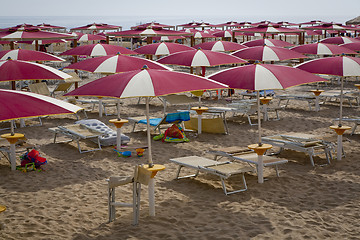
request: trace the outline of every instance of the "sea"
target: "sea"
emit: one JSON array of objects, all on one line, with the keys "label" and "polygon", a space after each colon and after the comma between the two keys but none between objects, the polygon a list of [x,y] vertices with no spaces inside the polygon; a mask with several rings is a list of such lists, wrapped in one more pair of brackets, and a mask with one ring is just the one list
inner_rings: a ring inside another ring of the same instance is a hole
[{"label": "sea", "polygon": [[205,16],[199,17],[179,16],[138,16],[134,15],[132,16],[0,16],[0,28],[4,28],[26,23],[27,24],[37,25],[43,23],[66,27],[68,30],[72,28],[82,26],[93,23],[103,23],[121,26],[123,30],[128,30],[130,27],[149,22],[157,22],[162,24],[175,25],[185,24],[193,21],[200,22],[206,22],[212,24],[219,24],[231,21],[242,22],[246,21],[253,22],[257,22],[265,20],[276,22],[283,21],[298,23],[314,20],[320,20],[328,22],[344,23],[356,16],[337,15],[339,16],[304,16],[302,17],[290,16],[285,17],[273,16]]}]

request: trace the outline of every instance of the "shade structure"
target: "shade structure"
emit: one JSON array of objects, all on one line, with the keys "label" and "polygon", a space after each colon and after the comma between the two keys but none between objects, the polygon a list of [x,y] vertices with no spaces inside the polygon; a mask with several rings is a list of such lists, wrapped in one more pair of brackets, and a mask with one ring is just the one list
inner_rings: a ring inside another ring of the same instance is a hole
[{"label": "shade structure", "polygon": [[[27,118],[43,116],[65,114],[73,114],[84,109],[77,106],[64,101],[42,95],[29,92],[12,90],[0,89],[0,121],[8,121],[10,120]],[[11,170],[16,170],[15,148],[16,138],[14,143],[10,140],[9,140],[11,153],[10,154]],[[13,127],[13,123],[11,123],[12,128],[10,134],[1,135],[5,138],[8,139],[13,139],[13,137],[18,137],[14,133]],[[22,134],[17,134],[22,136]]]},{"label": "shade structure", "polygon": [[4,32],[0,32],[0,40],[15,41],[37,40],[54,39],[73,39],[77,37],[72,36],[74,35],[63,33],[59,33],[47,31],[43,31],[38,29],[24,30],[17,30],[11,29],[8,31]]},{"label": "shade structure", "polygon": [[91,41],[106,40],[106,37],[101,35],[94,34],[90,34],[76,33],[78,36],[77,41]]},{"label": "shade structure", "polygon": [[53,25],[51,24],[41,23],[43,24],[38,24],[37,26],[42,28],[45,29],[53,30],[56,29],[64,29],[65,31],[66,27]]},{"label": "shade structure", "polygon": [[76,27],[69,30],[75,31],[73,30],[88,30],[97,31],[102,30],[100,31],[107,30],[112,30],[121,29],[121,26],[113,25],[102,23],[92,23],[84,26]]},{"label": "shade structure", "polygon": [[10,50],[0,51],[0,60],[6,60],[9,58],[14,60],[33,61],[65,61],[65,60],[61,58],[54,55],[43,52],[30,50],[22,49],[17,49],[15,50]]},{"label": "shade structure", "polygon": [[29,80],[48,80],[67,79],[73,77],[63,72],[49,66],[32,62],[17,60],[0,60],[0,81],[6,81]]},{"label": "shade structure", "polygon": [[172,29],[170,28],[175,28],[175,26],[164,24],[163,24],[156,22],[150,22],[142,24],[135,26],[131,27],[131,29],[143,28],[150,27],[148,26],[152,27],[156,26],[155,27],[165,28]]},{"label": "shade structure", "polygon": [[297,46],[290,49],[299,53],[306,54],[325,55],[331,55],[350,54],[357,54],[357,53],[347,48],[339,46],[333,44],[319,43],[315,43],[311,44],[308,44]]},{"label": "shade structure", "polygon": [[241,44],[236,43],[227,41],[210,41],[212,42],[207,42],[199,44],[194,46],[195,49],[199,49],[209,50],[217,52],[227,52],[234,51],[242,49],[247,48],[247,47]]},{"label": "shade structure", "polygon": [[52,39],[48,40],[41,40],[25,41],[16,41],[16,43],[20,43],[31,44],[35,45],[37,41],[37,44],[42,45],[46,44],[59,43],[67,43],[65,42],[72,40],[70,39],[66,39],[68,40],[62,39]]},{"label": "shade structure", "polygon": [[359,52],[360,50],[360,42],[355,42],[351,43],[341,44],[339,46],[347,48],[354,51]]},{"label": "shade structure", "polygon": [[[135,50],[134,51],[140,54],[151,55],[167,55],[178,52],[189,50],[195,50],[194,48],[181,44],[165,42],[161,42],[163,43],[155,43],[146,45],[139,48]],[[153,68],[149,66],[151,70]]]},{"label": "shade structure", "polygon": [[360,40],[353,38],[345,37],[341,37],[341,36],[339,37],[332,37],[323,39],[320,41],[321,43],[336,44],[342,44],[356,42],[360,42]]},{"label": "shade structure", "polygon": [[135,52],[120,46],[113,45],[107,44],[88,44],[90,45],[85,45],[70,49],[60,54],[61,55],[65,55],[78,56],[82,55],[87,56],[93,56],[91,57],[99,56],[114,55],[118,53],[123,54],[132,55],[136,55],[137,53]]},{"label": "shade structure", "polygon": [[204,31],[199,31],[194,33],[193,32],[193,36],[195,39],[200,38],[215,38],[217,37],[212,34]]},{"label": "shade structure", "polygon": [[214,66],[228,64],[242,63],[246,63],[246,61],[237,57],[229,55],[224,53],[207,50],[203,50],[199,49],[200,50],[192,50],[175,53],[158,60],[157,62],[164,64],[168,64],[188,66],[192,67],[209,66]]},{"label": "shade structure", "polygon": [[256,47],[251,47],[236,51],[236,52],[230,54],[232,55],[241,58],[249,60],[268,61],[279,61],[291,59],[296,59],[307,58],[304,55],[294,51],[284,48],[280,47],[260,46],[254,46]]},{"label": "shade structure", "polygon": [[172,69],[157,62],[142,58],[124,55],[118,55],[113,55],[103,56],[87,59],[70,65],[64,68],[81,70],[90,72],[99,73],[117,73],[131,71],[135,70],[140,69],[146,64],[150,69],[171,70]]},{"label": "shade structure", "polygon": [[[312,60],[304,63],[297,66],[297,68],[311,73],[318,74],[325,74],[332,75],[341,76],[341,86],[340,105],[340,109],[338,129],[342,129],[342,116],[343,94],[343,77],[354,76],[360,76],[360,58],[344,56],[338,56],[334,57],[323,58]],[[342,133],[338,134],[337,159],[340,160],[342,159]]]},{"label": "shade structure", "polygon": [[[290,67],[270,64],[254,64],[250,65],[242,66],[224,70],[208,76],[208,78],[229,85],[229,88],[238,89],[253,90],[257,91],[258,117],[258,135],[259,147],[262,147],[261,138],[260,104],[259,91],[261,90],[276,89],[283,89],[302,84],[321,81],[325,81],[322,78],[304,71]],[[262,155],[258,154],[258,182],[263,184],[263,172]]]},{"label": "shade structure", "polygon": [[285,47],[289,47],[294,46],[294,45],[285,41],[274,39],[258,39],[257,40],[247,41],[242,44],[248,47],[261,46],[267,45],[266,46]]},{"label": "shade structure", "polygon": [[[153,165],[151,146],[151,140],[149,118],[149,97],[153,97],[189,91],[212,89],[227,88],[227,86],[208,79],[190,74],[178,72],[162,70],[156,70],[144,68],[143,70],[132,71],[116,74],[95,80],[80,87],[65,95],[68,96],[98,96],[118,98],[141,97],[146,97],[146,108],[147,130],[148,152],[148,158],[149,166]],[[149,208],[151,217],[155,215],[155,209],[154,202],[154,180],[152,179],[149,185]]]},{"label": "shade structure", "polygon": [[145,27],[139,27],[135,29],[131,30],[122,31],[114,32],[110,32],[106,34],[107,36],[122,37],[141,37],[141,36],[145,37],[166,36],[182,36],[191,35],[191,33],[187,33],[179,31],[164,29],[162,27],[152,26],[149,26]]},{"label": "shade structure", "polygon": [[282,33],[291,34],[297,34],[295,35],[306,31],[299,29],[294,29],[282,27],[279,26],[281,25],[265,24],[261,24],[256,27],[248,28],[239,28],[232,30],[234,31],[243,32],[254,33],[269,34],[274,35]]}]

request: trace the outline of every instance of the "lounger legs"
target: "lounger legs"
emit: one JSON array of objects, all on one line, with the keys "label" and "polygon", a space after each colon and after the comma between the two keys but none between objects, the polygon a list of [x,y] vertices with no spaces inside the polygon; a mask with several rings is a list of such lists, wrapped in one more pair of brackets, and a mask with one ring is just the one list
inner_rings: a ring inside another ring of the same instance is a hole
[{"label": "lounger legs", "polygon": [[227,195],[233,194],[235,193],[242,192],[247,190],[247,186],[244,174],[243,172],[242,177],[244,188],[241,189],[228,192],[226,188],[225,181],[226,180],[222,177],[219,178],[221,178],[221,182],[223,190],[226,196]]},{"label": "lounger legs", "polygon": [[198,171],[194,174],[180,177],[179,175],[180,175],[181,168],[184,167],[180,165],[177,172],[176,179],[180,179],[192,177],[196,177],[199,173],[199,170],[196,170]]}]

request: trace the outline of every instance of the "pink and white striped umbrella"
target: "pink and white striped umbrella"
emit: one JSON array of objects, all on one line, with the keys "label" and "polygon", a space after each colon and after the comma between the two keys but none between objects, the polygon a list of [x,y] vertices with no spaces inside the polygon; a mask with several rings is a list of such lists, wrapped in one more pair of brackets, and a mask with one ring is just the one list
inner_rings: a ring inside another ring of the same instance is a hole
[{"label": "pink and white striped umbrella", "polygon": [[213,66],[229,64],[244,63],[248,62],[244,60],[235,56],[230,55],[225,53],[211,51],[209,50],[198,50],[192,50],[179,52],[171,54],[156,61],[163,64],[168,64],[188,66],[193,67],[200,67]]},{"label": "pink and white striped umbrella", "polygon": [[267,45],[266,46],[285,47],[289,47],[294,46],[294,45],[285,41],[274,39],[258,39],[257,40],[247,41],[242,44],[248,47],[261,46]]},{"label": "pink and white striped umbrella", "polygon": [[202,31],[197,31],[199,32],[195,32],[193,36],[195,39],[200,38],[215,38],[217,37],[213,35],[213,34]]},{"label": "pink and white striped umbrella", "polygon": [[[184,39],[186,37],[182,36],[160,36],[158,37],[152,37],[152,40],[157,41],[172,41],[180,39]],[[147,38],[144,39],[147,40]]]},{"label": "pink and white striped umbrella", "polygon": [[351,43],[341,44],[339,46],[348,48],[349,49],[357,52],[360,51],[360,42],[355,42]]},{"label": "pink and white striped umbrella", "polygon": [[334,44],[319,43],[315,43],[311,44],[308,44],[297,46],[290,49],[299,53],[306,54],[326,55],[330,55],[349,54],[357,54],[357,53],[349,49]]},{"label": "pink and white striped umbrella", "polygon": [[46,96],[34,93],[29,92],[12,90],[0,89],[0,121],[6,121],[15,119],[28,118],[51,115],[68,114],[73,114],[84,109],[77,106],[61,100]]},{"label": "pink and white striped umbrella", "polygon": [[15,50],[10,50],[0,51],[0,60],[6,60],[9,58],[13,60],[33,61],[65,61],[65,60],[61,58],[54,55],[43,52],[30,50],[22,49],[17,49]]},{"label": "pink and white striped umbrella", "polygon": [[209,50],[217,52],[221,52],[234,51],[247,48],[246,46],[234,42],[224,41],[210,41],[212,42],[207,42],[199,44],[194,46],[195,49],[199,49]]},{"label": "pink and white striped umbrella", "polygon": [[49,66],[32,62],[17,60],[0,60],[0,81],[6,81],[29,80],[44,80],[67,79],[73,77],[63,72]]},{"label": "pink and white striped umbrella", "polygon": [[130,50],[123,47],[114,45],[106,44],[88,44],[90,45],[85,45],[70,49],[60,54],[61,55],[70,55],[72,56],[76,55],[95,56],[99,56],[114,55],[119,53],[122,54],[132,55],[133,54],[138,54],[135,52]]},{"label": "pink and white striped umbrella", "polygon": [[20,43],[29,44],[35,45],[37,41],[38,44],[41,45],[49,44],[54,43],[67,43],[65,42],[72,40],[70,39],[66,39],[68,40],[62,39],[52,39],[48,40],[43,40],[26,41],[16,41],[16,43]]},{"label": "pink and white striped umbrella", "polygon": [[232,55],[241,58],[249,60],[268,61],[279,61],[291,59],[295,59],[306,58],[304,55],[294,51],[284,48],[279,47],[261,46],[257,46],[253,47],[250,47],[245,49],[239,50],[231,54]]},{"label": "pink and white striped umbrella", "polygon": [[151,55],[167,55],[178,52],[190,50],[195,50],[194,48],[181,44],[165,42],[161,42],[163,43],[155,43],[146,45],[139,48],[135,50],[134,51],[140,54]]},{"label": "pink and white striped umbrella", "polygon": [[147,59],[117,54],[117,55],[102,56],[88,59],[70,65],[64,68],[70,69],[74,69],[92,72],[97,73],[117,73],[131,71],[135,70],[140,69],[146,64],[150,69],[173,70],[166,66],[156,62]]},{"label": "pink and white striped umbrella", "polygon": [[15,41],[37,40],[54,39],[72,39],[76,38],[73,35],[64,33],[59,33],[46,31],[42,31],[37,29],[25,30],[17,30],[15,31],[11,29],[8,31],[4,32],[0,32],[0,40]]},{"label": "pink and white striped umbrella", "polygon": [[356,42],[360,42],[360,40],[354,38],[344,37],[339,36],[337,37],[331,37],[323,39],[320,41],[321,43],[336,44],[342,44]]},{"label": "pink and white striped umbrella", "polygon": [[91,41],[106,40],[106,37],[104,36],[99,35],[95,34],[85,34],[76,32],[74,33],[78,35],[77,41]]}]

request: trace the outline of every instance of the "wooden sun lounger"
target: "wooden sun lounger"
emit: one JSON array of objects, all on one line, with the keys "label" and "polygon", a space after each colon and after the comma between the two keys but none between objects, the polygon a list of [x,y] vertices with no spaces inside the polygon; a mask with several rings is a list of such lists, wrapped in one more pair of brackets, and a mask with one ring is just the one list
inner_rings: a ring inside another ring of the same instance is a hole
[{"label": "wooden sun lounger", "polygon": [[[245,167],[241,164],[233,162],[220,162],[206,158],[197,156],[186,156],[188,157],[183,157],[170,159],[170,161],[174,163],[180,165],[177,172],[176,179],[180,179],[184,178],[195,177],[201,172],[199,171],[216,175],[220,177],[223,190],[226,195],[246,191],[247,187],[245,178],[244,173],[253,171],[253,167]],[[225,179],[238,174],[242,174],[242,178],[244,187],[238,190],[228,191],[225,184]],[[192,175],[182,176],[180,178],[180,172],[183,167],[187,167],[196,170],[196,173]]]},{"label": "wooden sun lounger", "polygon": [[325,154],[328,164],[330,164],[330,159],[332,159],[331,151],[335,146],[331,143],[320,139],[316,139],[313,135],[304,134],[302,135],[295,136],[297,135],[290,136],[292,135],[277,135],[262,137],[262,141],[265,143],[268,143],[274,146],[281,147],[278,153],[282,151],[282,149],[289,149],[302,152],[309,154],[311,165],[315,166],[314,162],[313,157],[320,154]]},{"label": "wooden sun lounger", "polygon": [[[58,134],[61,134],[70,139],[69,141],[64,141],[67,142],[76,141],[77,143],[78,149],[80,153],[90,152],[92,151],[101,150],[101,147],[99,135],[100,136],[104,134],[102,133],[89,128],[82,124],[74,124],[72,125],[60,126],[52,128],[49,128],[50,131],[54,132],[54,143],[56,143],[56,138]],[[95,139],[93,138],[97,139],[97,143],[98,147],[90,150],[81,150],[80,145],[79,141],[82,140]]]}]

